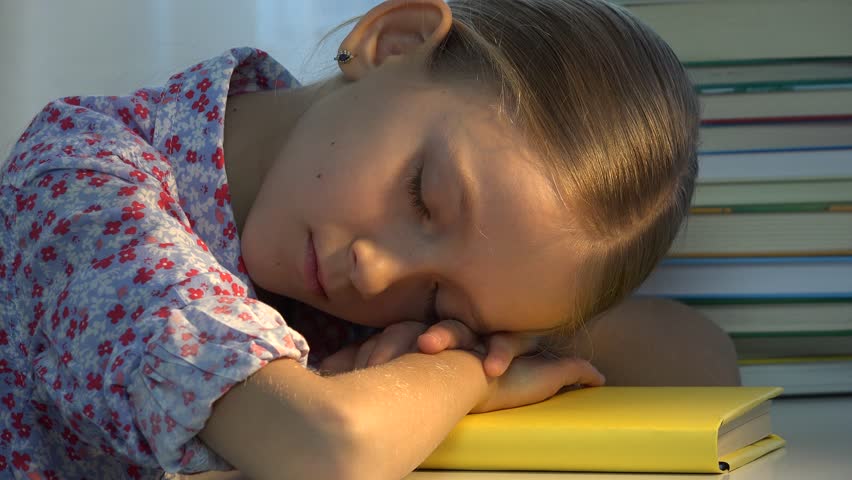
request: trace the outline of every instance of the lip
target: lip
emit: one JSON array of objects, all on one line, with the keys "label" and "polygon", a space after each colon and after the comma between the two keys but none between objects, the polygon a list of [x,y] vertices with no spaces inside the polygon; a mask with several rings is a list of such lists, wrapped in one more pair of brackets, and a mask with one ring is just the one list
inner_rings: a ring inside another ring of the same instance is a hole
[{"label": "lip", "polygon": [[313,240],[312,232],[309,232],[306,249],[306,254],[304,262],[304,276],[309,290],[327,300],[328,296],[321,281],[321,273],[317,256]]}]

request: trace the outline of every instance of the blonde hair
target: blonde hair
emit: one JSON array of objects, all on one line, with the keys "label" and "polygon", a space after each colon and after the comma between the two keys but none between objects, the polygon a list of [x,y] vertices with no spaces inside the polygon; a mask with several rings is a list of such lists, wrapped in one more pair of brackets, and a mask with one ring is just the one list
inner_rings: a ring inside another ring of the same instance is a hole
[{"label": "blonde hair", "polygon": [[595,0],[448,0],[453,16],[452,28],[441,44],[430,53],[425,66],[437,80],[462,77],[485,80],[498,93],[501,109],[542,157],[544,170],[567,206],[576,213],[583,267],[583,277],[561,332],[571,331],[624,298],[642,282],[668,250],[688,211],[697,172],[696,152],[700,109],[692,86],[677,56],[657,34],[622,7]]}]

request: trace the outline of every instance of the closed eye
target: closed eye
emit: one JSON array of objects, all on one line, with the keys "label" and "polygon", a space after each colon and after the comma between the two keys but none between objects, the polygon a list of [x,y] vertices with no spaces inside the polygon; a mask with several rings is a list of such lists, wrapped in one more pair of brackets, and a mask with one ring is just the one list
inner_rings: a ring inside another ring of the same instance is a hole
[{"label": "closed eye", "polygon": [[429,220],[431,218],[431,214],[423,199],[423,191],[422,187],[423,177],[423,171],[424,165],[422,162],[418,167],[414,175],[409,178],[408,183],[408,191],[410,195],[411,204],[422,218]]}]

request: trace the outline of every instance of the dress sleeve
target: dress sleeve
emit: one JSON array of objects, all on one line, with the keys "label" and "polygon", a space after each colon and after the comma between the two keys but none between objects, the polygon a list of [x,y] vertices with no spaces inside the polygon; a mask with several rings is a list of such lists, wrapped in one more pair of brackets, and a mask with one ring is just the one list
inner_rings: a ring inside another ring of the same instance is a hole
[{"label": "dress sleeve", "polygon": [[225,470],[232,468],[196,437],[211,414],[213,403],[231,388],[274,359],[289,357],[305,365],[309,349],[301,334],[291,329],[274,308],[246,296],[247,285],[217,262],[201,238],[195,234],[172,192],[175,187],[164,168],[146,169],[119,149],[100,146],[90,155],[78,150],[73,164],[45,156],[39,171],[14,187],[15,229],[23,272],[16,287],[32,300],[19,302],[22,317],[32,319],[29,328],[32,339],[30,355],[38,394],[60,411],[67,424],[90,449],[139,465],[162,468],[168,472],[191,473],[214,469]]}]

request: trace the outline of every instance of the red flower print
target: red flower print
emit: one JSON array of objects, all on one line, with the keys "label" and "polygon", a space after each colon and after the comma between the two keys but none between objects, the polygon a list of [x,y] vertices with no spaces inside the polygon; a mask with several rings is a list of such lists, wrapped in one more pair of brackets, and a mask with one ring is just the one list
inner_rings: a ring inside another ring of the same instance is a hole
[{"label": "red flower print", "polygon": [[67,365],[72,359],[73,361],[73,357],[71,353],[67,351],[65,351],[61,357],[60,360],[63,364]]},{"label": "red flower print", "polygon": [[119,262],[122,263],[136,259],[135,249],[132,247],[128,247],[123,249],[119,253]]},{"label": "red flower print", "polygon": [[99,356],[103,356],[111,354],[113,350],[111,342],[107,340],[102,343],[98,345],[97,349],[98,353]]},{"label": "red flower print", "polygon": [[218,147],[212,156],[212,160],[215,165],[217,169],[221,170],[224,166],[224,153],[222,147]]},{"label": "red flower print", "polygon": [[129,124],[131,120],[131,116],[130,112],[128,108],[122,108],[118,110],[118,113],[121,119],[125,124]]},{"label": "red flower print", "polygon": [[209,103],[209,99],[206,94],[202,94],[192,105],[192,109],[198,111],[198,113],[203,113]]},{"label": "red flower print", "polygon": [[124,222],[131,219],[135,220],[143,219],[145,215],[142,211],[145,207],[145,205],[134,200],[130,206],[122,208],[123,213],[121,218]]},{"label": "red flower print", "polygon": [[174,83],[169,86],[169,93],[171,94],[175,94],[179,93],[182,87],[182,83]]},{"label": "red flower print", "polygon": [[211,86],[212,86],[212,82],[207,78],[205,77],[202,81],[197,84],[196,88],[200,89],[201,91],[206,93],[207,89]]},{"label": "red flower print", "polygon": [[43,288],[40,284],[36,283],[33,284],[32,293],[31,297],[36,298],[41,297],[43,294]]},{"label": "red flower print", "polygon": [[72,222],[67,219],[63,219],[58,222],[57,226],[53,229],[53,233],[57,235],[63,235],[67,234],[69,230],[68,228]]},{"label": "red flower print", "polygon": [[238,318],[245,322],[245,321],[249,321],[252,317],[253,316],[249,313],[247,312],[243,312],[238,315]]},{"label": "red flower print", "polygon": [[30,468],[29,463],[31,459],[30,455],[25,453],[23,454],[13,450],[12,455],[13,460],[12,461],[13,466],[19,470],[25,471],[29,471]]},{"label": "red flower print", "polygon": [[[37,197],[37,194],[33,194],[28,197],[18,194],[16,197],[16,203],[17,211],[20,212],[24,210],[32,210],[35,205],[35,201]],[[48,174],[45,178],[51,177]],[[44,182],[44,178],[40,184]]]},{"label": "red flower print", "polygon": [[122,304],[116,304],[113,309],[108,312],[107,315],[111,320],[111,324],[117,324],[119,320],[123,318],[127,314]]},{"label": "red flower print", "polygon": [[184,357],[195,356],[198,354],[199,346],[198,344],[184,344],[181,348],[181,356]]},{"label": "red flower print", "polygon": [[94,176],[95,172],[91,170],[82,169],[78,169],[76,172],[75,177],[76,179],[80,180],[85,178]]},{"label": "red flower print", "polygon": [[63,96],[62,101],[70,105],[79,106],[81,105],[81,101],[79,96],[67,96],[69,97],[64,97]]},{"label": "red flower print", "polygon": [[155,271],[152,269],[147,269],[144,267],[137,269],[137,274],[133,281],[135,285],[137,283],[142,283],[142,284],[146,283],[154,277]]},{"label": "red flower print", "polygon": [[2,398],[2,403],[10,410],[12,410],[15,406],[15,402],[13,396],[11,392],[6,395],[6,396]]},{"label": "red flower print", "polygon": [[55,123],[59,118],[61,114],[60,110],[55,108],[51,108],[49,117],[47,118],[47,122],[50,123]]},{"label": "red flower print", "polygon": [[51,261],[57,258],[54,247],[53,246],[49,246],[41,249],[42,260],[46,262]]},{"label": "red flower print", "polygon": [[123,346],[128,346],[136,337],[135,333],[131,328],[127,328],[125,332],[121,336],[119,340]]},{"label": "red flower print", "polygon": [[136,310],[131,314],[131,318],[135,321],[144,313],[144,309],[142,306],[138,306]]},{"label": "red flower print", "polygon": [[175,201],[170,195],[163,191],[160,191],[159,195],[158,206],[161,210],[167,210]]},{"label": "red flower print", "polygon": [[102,375],[98,374],[96,376],[93,372],[89,372],[86,377],[88,381],[87,388],[89,390],[100,390],[103,386],[103,379]]},{"label": "red flower print", "polygon": [[185,160],[189,163],[196,163],[197,161],[197,152],[193,150],[188,150],[186,154]]},{"label": "red flower print", "polygon": [[236,228],[233,222],[229,222],[225,229],[223,229],[223,235],[232,241],[235,237],[236,233]]},{"label": "red flower print", "polygon": [[215,190],[214,197],[216,199],[218,207],[223,207],[226,202],[230,205],[231,196],[229,192],[229,186],[226,182]]},{"label": "red flower print", "polygon": [[130,174],[130,176],[134,178],[139,182],[143,182],[147,179],[147,175],[144,173],[138,170],[133,170]]},{"label": "red flower print", "polygon": [[52,210],[47,213],[45,217],[44,224],[48,226],[54,221],[56,217],[56,213]]},{"label": "red flower print", "polygon": [[[52,175],[48,173],[44,175],[40,181],[38,182],[38,186],[41,187],[45,187],[49,186],[53,179]],[[19,197],[21,197],[20,194]]]},{"label": "red flower print", "polygon": [[121,188],[118,193],[119,196],[129,196],[134,195],[136,191],[139,188],[136,186],[127,186]]},{"label": "red flower print", "polygon": [[137,103],[134,109],[134,113],[143,120],[148,118],[149,111],[150,110],[140,103]]},{"label": "red flower print", "polygon": [[107,176],[98,176],[100,177],[95,177],[90,180],[89,185],[91,185],[97,187],[101,187],[109,181],[109,177]]},{"label": "red flower print", "polygon": [[66,131],[75,127],[75,125],[72,120],[70,116],[65,118],[61,121],[60,125],[63,131]]},{"label": "red flower print", "polygon": [[111,263],[115,255],[114,254],[99,260],[96,259],[92,260],[92,266],[95,270],[100,268],[104,269],[111,265]]},{"label": "red flower print", "polygon": [[[167,174],[167,172],[160,169],[156,167],[152,167],[152,173],[161,183]],[[167,191],[168,189],[167,185],[163,184],[160,186]]]},{"label": "red flower print", "polygon": [[204,295],[203,290],[194,288],[189,288],[188,290],[189,294],[189,298],[192,300],[196,300],[202,298]]},{"label": "red flower print", "polygon": [[51,197],[56,198],[66,193],[67,189],[66,185],[66,181],[63,179],[58,182],[51,187],[51,189],[53,192]]},{"label": "red flower print", "polygon": [[219,110],[218,106],[214,106],[214,108],[206,114],[208,122],[209,121],[213,121],[218,119],[219,117]]},{"label": "red flower print", "polygon": [[155,267],[155,269],[164,269],[168,270],[172,269],[175,264],[175,263],[167,258],[163,257],[165,258],[161,258]]},{"label": "red flower print", "polygon": [[108,221],[105,228],[102,233],[105,235],[113,235],[119,233],[122,222],[120,221]]},{"label": "red flower print", "polygon": [[41,225],[38,224],[38,222],[33,222],[29,234],[29,238],[33,240],[38,240],[40,236],[42,229]]},{"label": "red flower print", "polygon": [[182,146],[180,142],[180,139],[178,135],[174,135],[169,139],[167,139],[165,145],[167,149],[167,154],[172,154],[180,151]]}]

